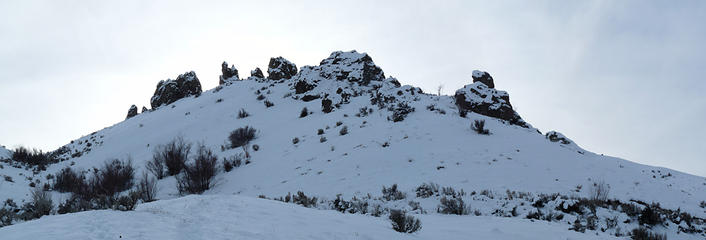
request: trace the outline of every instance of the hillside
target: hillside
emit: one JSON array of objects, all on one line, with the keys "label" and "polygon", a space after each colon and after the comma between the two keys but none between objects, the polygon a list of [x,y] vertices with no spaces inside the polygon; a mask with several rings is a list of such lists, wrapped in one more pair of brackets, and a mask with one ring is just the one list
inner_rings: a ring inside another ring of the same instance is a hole
[{"label": "hillside", "polygon": [[[438,229],[476,225],[486,230],[508,225],[508,236],[525,235],[520,230],[532,227],[533,234],[542,235],[562,229],[568,238],[575,239],[576,232],[568,230],[577,218],[587,224],[585,216],[566,210],[580,202],[580,198],[589,198],[594,187],[604,183],[609,187],[608,198],[645,208],[650,203],[659,203],[667,223],[651,229],[679,239],[703,239],[706,212],[700,203],[706,199],[706,179],[669,169],[649,166],[589,152],[558,132],[544,133],[528,124],[512,109],[508,93],[495,89],[489,73],[473,71],[473,81],[457,91],[454,96],[439,96],[425,93],[386,76],[367,54],[352,52],[333,52],[317,66],[304,66],[297,71],[296,66],[282,58],[271,59],[267,78],[256,70],[247,79],[240,79],[237,70],[224,64],[220,87],[202,92],[195,73],[187,73],[172,81],[160,82],[152,100],[152,109],[133,115],[124,121],[75,140],[53,153],[63,161],[47,166],[45,171],[13,168],[6,163],[0,174],[14,177],[14,181],[0,185],[0,199],[28,199],[30,181],[52,182],[45,177],[67,167],[86,171],[101,166],[109,159],[131,159],[138,172],[142,172],[158,147],[180,136],[193,144],[202,143],[214,151],[220,160],[243,154],[243,148],[229,148],[228,137],[231,131],[247,125],[257,129],[257,137],[249,147],[250,162],[229,172],[221,171],[216,177],[215,185],[202,196],[163,201],[180,197],[174,176],[159,180],[158,202],[140,205],[135,212],[98,211],[46,217],[39,220],[0,229],[0,233],[26,233],[29,238],[60,229],[63,222],[86,222],[75,227],[88,228],[92,218],[114,217],[125,221],[121,227],[130,230],[135,219],[175,222],[168,214],[183,214],[182,210],[169,210],[179,205],[213,201],[213,205],[203,206],[205,211],[224,218],[216,203],[227,202],[233,193],[245,197],[231,197],[244,205],[229,203],[235,214],[251,205],[273,211],[249,212],[247,216],[263,215],[262,224],[269,224],[290,217],[287,212],[295,211],[322,223],[340,221],[356,226],[360,234],[383,238],[407,238],[392,231],[381,232],[387,225],[383,219],[370,220],[363,216],[339,216],[330,211],[316,211],[250,198],[260,196],[272,199],[301,191],[322,201],[314,208],[331,209],[331,202],[339,196],[346,200],[363,199],[386,208],[402,208],[419,214],[424,226],[418,237],[423,240],[447,232],[450,239],[467,238],[465,234],[490,234],[482,231],[443,231]],[[460,194],[449,195],[464,199],[477,216],[450,217],[436,213],[440,198],[450,194],[436,192],[430,197],[417,196],[417,188],[424,183],[452,188]],[[639,224],[619,208],[600,207],[592,215],[598,217],[598,228],[587,232],[622,236]],[[307,222],[302,228],[311,230],[308,234],[295,229],[283,229],[283,235],[240,235],[213,236],[219,238],[243,236],[268,239],[299,233],[304,237],[328,234],[325,228]],[[406,199],[380,200],[381,188],[394,184],[407,195]],[[544,214],[561,213],[563,219],[533,222],[524,218],[537,210]],[[332,237],[350,238],[351,231],[330,224]],[[479,134],[471,128],[475,120],[483,120],[489,134]],[[180,96],[167,96],[171,89],[187,84],[190,91]],[[694,224],[681,221],[681,211],[695,217]],[[65,193],[53,193],[55,202],[62,202],[69,196]],[[33,223],[55,227],[29,232]],[[617,230],[603,221],[614,217],[619,221]],[[255,231],[245,226],[237,226],[238,218],[231,220],[236,229]],[[238,118],[241,109],[249,113],[248,117]],[[687,235],[681,228],[698,230]],[[532,206],[540,199],[546,199],[540,206]],[[201,221],[186,217],[180,221]],[[419,208],[413,207],[410,201],[418,202]],[[267,230],[261,224],[253,229]],[[112,236],[123,232],[109,231]],[[160,232],[146,232],[147,236]]]}]

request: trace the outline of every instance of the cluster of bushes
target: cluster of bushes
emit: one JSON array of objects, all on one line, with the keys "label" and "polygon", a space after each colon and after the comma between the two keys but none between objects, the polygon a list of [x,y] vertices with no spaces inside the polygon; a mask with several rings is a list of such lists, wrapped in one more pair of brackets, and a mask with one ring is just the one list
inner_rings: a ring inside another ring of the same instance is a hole
[{"label": "cluster of bushes", "polygon": [[[213,179],[218,172],[217,158],[213,152],[203,144],[199,144],[195,155],[192,162],[189,162],[192,144],[186,141],[182,137],[178,137],[166,144],[158,147],[153,154],[153,159],[147,163],[146,168],[159,179],[169,176],[176,176],[177,184],[177,188],[180,194],[199,194],[211,188],[213,184]],[[224,168],[230,171],[236,163],[235,161],[228,161],[224,159]],[[241,165],[238,160],[237,165]]]},{"label": "cluster of bushes", "polygon": [[649,231],[645,228],[644,227],[640,227],[632,230],[631,237],[631,239],[636,240],[667,240],[667,239],[666,235],[653,233]]},{"label": "cluster of bushes", "polygon": [[156,190],[154,180],[148,178],[146,174],[139,184],[137,189],[131,191],[126,195],[120,194],[126,191],[132,189],[135,184],[135,171],[130,160],[122,161],[118,159],[105,162],[100,169],[94,168],[90,178],[86,176],[86,173],[75,171],[69,167],[65,168],[58,172],[54,178],[53,190],[61,192],[67,192],[72,193],[71,197],[63,203],[59,204],[58,211],[59,214],[96,209],[106,209],[110,208],[118,210],[132,210],[140,199],[146,202],[154,200],[154,195]]},{"label": "cluster of bushes", "polygon": [[382,188],[383,199],[387,201],[400,200],[405,198],[406,194],[398,190],[398,188],[397,184],[393,184],[392,186],[388,188],[384,186]]},{"label": "cluster of bushes", "polygon": [[13,151],[12,158],[14,161],[36,167],[40,170],[46,170],[46,165],[58,162],[50,153],[45,153],[40,150],[36,149],[31,150],[27,148],[23,147],[18,147]]},{"label": "cluster of bushes", "polygon": [[31,191],[31,199],[20,208],[12,199],[8,199],[5,201],[0,209],[0,227],[11,225],[16,219],[23,220],[25,221],[39,218],[43,216],[51,214],[53,211],[54,205],[49,192],[39,188],[36,188]]},{"label": "cluster of bushes", "polygon": [[415,108],[414,108],[403,102],[399,102],[395,107],[391,107],[389,110],[393,112],[391,116],[387,118],[389,119],[388,120],[395,122],[399,122],[404,120],[408,114],[409,114],[415,111]]},{"label": "cluster of bushes", "polygon": [[313,197],[309,197],[303,192],[298,190],[297,194],[293,195],[290,193],[283,197],[275,198],[274,200],[301,205],[308,208],[315,207],[317,206],[317,198],[312,196]]}]

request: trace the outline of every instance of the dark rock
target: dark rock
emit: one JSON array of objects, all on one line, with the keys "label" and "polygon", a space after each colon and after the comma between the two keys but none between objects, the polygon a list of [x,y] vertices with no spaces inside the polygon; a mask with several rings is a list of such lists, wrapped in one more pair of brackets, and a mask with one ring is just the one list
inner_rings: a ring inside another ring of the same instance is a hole
[{"label": "dark rock", "polygon": [[295,64],[281,57],[271,58],[268,65],[268,78],[272,80],[289,79],[297,73],[297,68]]},{"label": "dark rock", "polygon": [[484,83],[484,84],[490,88],[495,88],[492,76],[488,73],[484,71],[474,70],[472,73],[472,75],[473,83],[478,82]]},{"label": "dark rock", "polygon": [[148,111],[148,110],[144,105],[141,112],[142,113],[144,113]]},{"label": "dark rock", "polygon": [[562,134],[558,132],[554,131],[550,131],[545,134],[546,139],[550,140],[552,142],[559,142],[562,144],[571,144],[572,142],[571,140],[566,137]]},{"label": "dark rock", "polygon": [[301,98],[302,101],[307,102],[320,98],[320,96],[318,95],[306,95]]},{"label": "dark rock", "polygon": [[250,72],[251,76],[251,77],[264,78],[264,75],[260,68],[257,68],[255,69]]},{"label": "dark rock", "polygon": [[325,98],[323,99],[322,100],[322,111],[325,113],[329,113],[333,110],[332,105],[332,100]]},{"label": "dark rock", "polygon": [[354,50],[353,51],[347,52],[338,51],[334,52],[327,58],[321,61],[318,67],[321,71],[321,76],[325,78],[340,80],[345,80],[351,82],[357,82],[361,85],[366,86],[372,81],[382,81],[386,78],[381,68],[375,65],[371,57],[366,53],[359,53]]},{"label": "dark rock", "polygon": [[232,65],[230,66],[232,67],[228,67],[228,63],[224,61],[222,64],[222,74],[219,78],[219,85],[223,85],[225,83],[239,80],[238,70]]},{"label": "dark rock", "polygon": [[158,84],[154,94],[151,99],[151,106],[153,110],[163,105],[169,104],[187,96],[200,95],[202,91],[201,85],[199,80],[194,72],[192,71],[180,75],[174,80],[169,79],[160,81]]},{"label": "dark rock", "polygon": [[126,119],[128,119],[137,115],[138,115],[138,110],[136,106],[137,105],[132,105],[129,110],[127,115]]},{"label": "dark rock", "polygon": [[310,84],[305,81],[301,80],[295,84],[295,93],[297,94],[301,94],[309,91],[315,88],[317,86],[314,84]]},{"label": "dark rock", "polygon": [[456,91],[455,96],[455,102],[459,109],[459,113],[464,113],[469,111],[488,116],[505,120],[512,124],[518,125],[524,127],[529,127],[513,109],[509,100],[509,96],[506,91],[501,91],[488,87],[485,83],[479,82],[474,82]]}]

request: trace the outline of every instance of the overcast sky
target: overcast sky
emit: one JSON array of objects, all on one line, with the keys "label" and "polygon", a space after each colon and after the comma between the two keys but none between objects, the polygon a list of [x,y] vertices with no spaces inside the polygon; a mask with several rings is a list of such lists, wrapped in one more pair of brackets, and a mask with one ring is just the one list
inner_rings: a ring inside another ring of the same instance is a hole
[{"label": "overcast sky", "polygon": [[221,62],[225,60],[237,67],[244,78],[256,67],[266,68],[269,57],[283,56],[300,66],[316,64],[335,50],[355,50],[368,53],[387,75],[431,93],[441,84],[448,95],[470,82],[473,69],[487,70],[495,79],[496,88],[508,91],[513,105],[523,118],[543,132],[556,129],[590,151],[706,176],[706,39],[706,1],[411,1],[389,2],[355,0],[344,3],[299,1],[219,1],[0,1],[0,144],[11,148],[21,145],[52,150],[76,138],[122,121],[130,105],[147,106],[158,81],[192,70],[196,72],[206,90],[217,86]]}]

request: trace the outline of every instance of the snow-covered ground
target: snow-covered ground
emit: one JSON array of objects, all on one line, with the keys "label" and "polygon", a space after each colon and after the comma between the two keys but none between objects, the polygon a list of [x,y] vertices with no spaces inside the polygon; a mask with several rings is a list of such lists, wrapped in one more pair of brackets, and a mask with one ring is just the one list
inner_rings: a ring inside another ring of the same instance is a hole
[{"label": "snow-covered ground", "polygon": [[617,239],[606,234],[590,235],[566,230],[566,226],[562,224],[521,219],[486,217],[470,217],[427,215],[416,216],[422,221],[423,227],[418,233],[406,234],[395,232],[387,219],[361,215],[345,214],[334,211],[315,210],[276,201],[231,195],[209,195],[207,196],[190,196],[139,205],[136,210],[126,212],[105,210],[82,212],[73,214],[46,216],[31,222],[0,228],[0,236],[4,239],[41,239],[64,240],[103,239],[259,239],[267,240],[280,239],[457,239],[561,239]]},{"label": "snow-covered ground", "polygon": [[[49,181],[45,177],[67,167],[86,170],[101,166],[107,159],[130,159],[140,172],[157,147],[179,136],[193,143],[202,143],[214,150],[221,159],[243,153],[241,149],[224,148],[229,133],[239,127],[250,126],[258,129],[258,138],[251,143],[260,147],[258,151],[250,150],[251,163],[218,175],[215,186],[202,197],[178,198],[174,176],[159,181],[158,202],[141,205],[136,212],[95,211],[50,217],[1,229],[0,234],[8,231],[19,234],[48,234],[55,232],[100,234],[132,236],[140,239],[162,233],[169,239],[180,235],[180,226],[194,224],[194,228],[215,228],[227,236],[216,235],[212,238],[230,238],[236,236],[271,239],[287,236],[338,238],[431,238],[437,234],[449,234],[448,239],[482,238],[488,234],[516,239],[520,236],[555,236],[559,239],[581,239],[581,235],[568,231],[569,221],[551,222],[492,217],[495,209],[510,209],[523,203],[465,195],[466,200],[484,216],[455,217],[433,214],[421,215],[424,231],[415,235],[400,235],[390,230],[387,222],[380,218],[342,215],[337,212],[312,210],[270,201],[230,195],[279,197],[302,190],[308,195],[330,200],[338,194],[347,199],[369,195],[379,196],[382,187],[397,184],[410,198],[395,204],[407,205],[407,201],[420,201],[423,207],[433,213],[439,199],[416,199],[414,189],[421,184],[431,182],[470,193],[486,191],[499,197],[509,191],[527,192],[534,195],[556,193],[572,197],[588,197],[594,183],[606,182],[610,188],[608,197],[626,202],[633,200],[659,203],[663,208],[679,209],[697,217],[706,218],[706,210],[698,205],[706,199],[706,178],[659,167],[649,166],[586,151],[572,141],[567,144],[551,141],[536,129],[507,124],[501,120],[470,112],[465,118],[460,116],[453,97],[416,93],[411,86],[396,87],[387,78],[378,90],[416,109],[401,122],[390,121],[391,111],[371,104],[371,97],[367,94],[353,95],[331,113],[323,113],[320,99],[307,102],[301,100],[304,95],[294,93],[295,79],[276,82],[252,78],[202,92],[201,96],[185,98],[72,141],[66,145],[66,161],[51,165],[36,175],[29,169],[15,168],[0,162],[0,175],[12,176],[14,182],[0,181],[0,199],[10,198],[18,202],[28,198],[29,182],[39,180],[38,187]],[[338,67],[325,66],[318,68],[307,68],[299,77],[318,86],[305,94],[328,94],[335,104],[342,98],[334,93],[339,88],[349,91],[368,90],[372,87],[322,77],[321,71],[340,71]],[[302,223],[301,228],[319,234],[311,234],[282,222],[270,224],[268,219],[250,222],[237,217],[246,216],[254,218],[259,214],[262,218],[306,219],[318,224]],[[484,120],[490,135],[477,134],[470,127],[474,120]],[[161,221],[165,231],[142,232]],[[182,208],[203,204],[203,214]],[[63,202],[69,195],[54,193],[54,203]],[[242,109],[250,113],[249,117],[240,119],[237,112]],[[589,231],[587,237],[605,239],[609,236],[595,237],[596,231]],[[525,216],[531,209],[524,205],[518,209]],[[304,106],[311,112],[305,117],[299,117]],[[369,231],[348,230],[347,224]],[[225,204],[221,213],[216,204],[209,201]],[[223,220],[230,224],[206,225]],[[264,100],[270,101],[275,105],[266,108]],[[362,109],[374,109],[366,114],[360,115]],[[208,220],[208,213],[221,217]],[[344,136],[340,132],[344,126],[349,130]],[[38,224],[48,227],[29,229]],[[304,213],[296,217],[290,215],[298,212]],[[61,222],[74,223],[60,227]],[[347,53],[358,60],[359,55]],[[105,222],[113,218],[122,220]],[[698,239],[700,235],[686,237]]]}]

